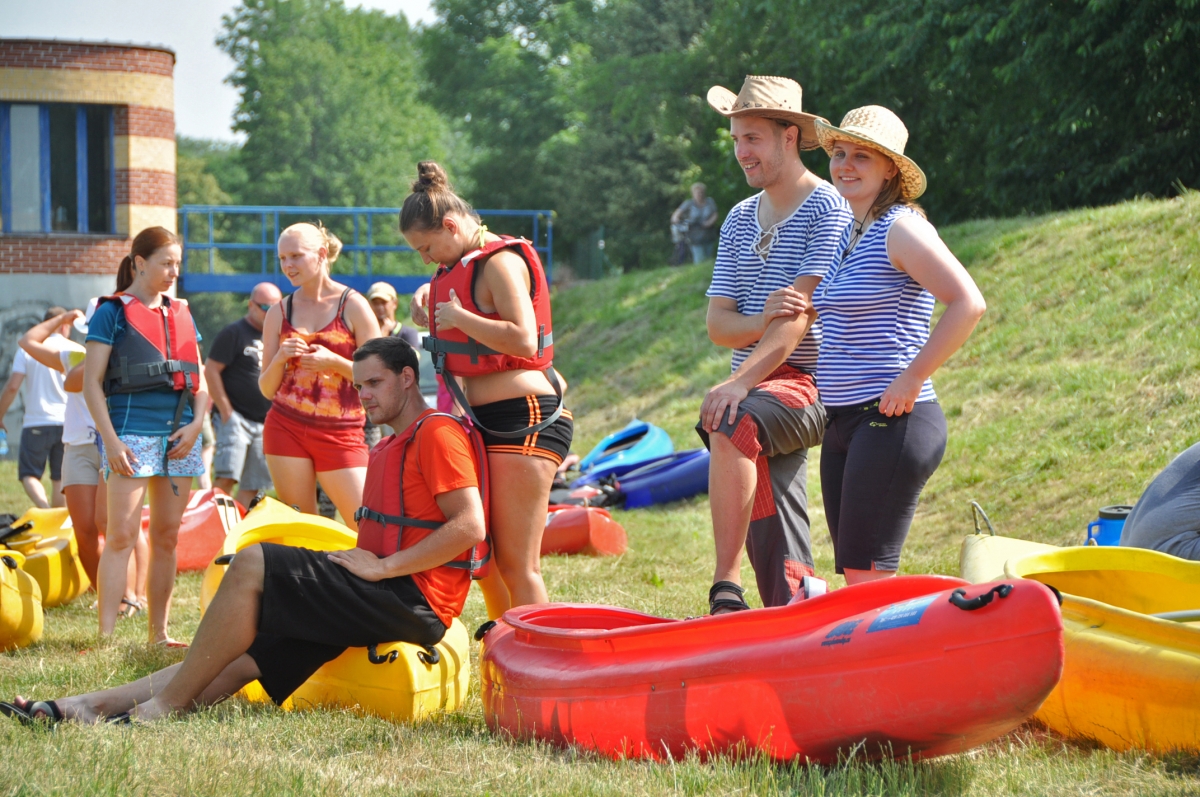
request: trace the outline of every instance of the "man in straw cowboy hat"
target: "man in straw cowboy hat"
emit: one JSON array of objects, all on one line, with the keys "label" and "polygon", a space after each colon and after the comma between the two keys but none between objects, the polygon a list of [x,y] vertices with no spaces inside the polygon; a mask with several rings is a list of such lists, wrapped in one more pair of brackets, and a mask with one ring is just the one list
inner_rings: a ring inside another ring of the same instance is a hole
[{"label": "man in straw cowboy hat", "polygon": [[[852,584],[894,575],[922,488],[941,462],[948,432],[930,377],[967,339],[987,307],[970,275],[945,245],[914,201],[925,191],[926,177],[913,159],[904,154],[909,131],[892,111],[874,104],[849,111],[838,128],[822,119],[816,124],[820,143],[829,155],[832,183],[851,206],[855,219],[839,243],[839,260],[811,297],[824,325],[817,380],[828,419],[820,466],[825,513],[834,547],[836,569]],[[933,332],[930,328],[935,299],[946,307]]]},{"label": "man in straw cowboy hat", "polygon": [[825,420],[814,379],[821,328],[809,306],[809,297],[836,257],[838,240],[852,218],[848,205],[829,184],[806,169],[798,151],[818,147],[814,116],[801,111],[801,85],[784,77],[748,76],[738,95],[718,85],[708,91],[708,104],[729,119],[736,157],[750,185],[762,191],[733,207],[721,228],[707,317],[708,336],[718,345],[733,349],[732,375],[711,389],[704,399],[697,430],[711,450],[710,493],[717,561],[709,600],[713,614],[746,609],[740,579],[742,548],[747,549],[764,606],[778,606],[819,586],[813,576],[806,491],[807,450],[821,442]]}]

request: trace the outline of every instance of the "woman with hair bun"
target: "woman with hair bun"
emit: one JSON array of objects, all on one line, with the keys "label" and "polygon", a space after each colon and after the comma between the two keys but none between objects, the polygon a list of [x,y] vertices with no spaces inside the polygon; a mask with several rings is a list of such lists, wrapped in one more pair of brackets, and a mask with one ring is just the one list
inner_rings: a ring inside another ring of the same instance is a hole
[{"label": "woman with hair bun", "polygon": [[458,403],[482,433],[488,452],[491,496],[490,519],[496,569],[481,582],[490,617],[496,618],[509,607],[548,601],[540,570],[540,549],[551,485],[557,468],[569,451],[573,430],[571,415],[562,407],[562,384],[552,365],[553,342],[548,281],[537,253],[528,241],[489,233],[471,206],[454,193],[440,165],[429,161],[418,164],[418,177],[400,212],[400,231],[426,264],[439,264],[433,280],[413,297],[413,320],[431,329],[424,343]]},{"label": "woman with hair bun", "polygon": [[368,453],[364,437],[365,414],[352,381],[352,355],[366,341],[380,336],[378,324],[368,301],[352,289],[333,280],[328,269],[341,252],[341,241],[321,224],[297,223],[285,229],[277,242],[281,270],[297,289],[267,312],[263,330],[263,364],[258,383],[263,394],[273,401],[263,428],[263,448],[279,499],[307,513],[316,513],[316,484],[318,480],[348,527],[357,529],[353,514],[362,501]]},{"label": "woman with hair bun", "polygon": [[150,504],[148,590],[150,642],[171,647],[187,647],[166,634],[176,570],[175,550],[181,519],[188,500],[191,480],[204,472],[197,440],[210,405],[198,348],[200,337],[185,301],[168,295],[179,275],[182,255],[179,238],[160,226],[139,232],[118,270],[116,295],[101,298],[87,327],[83,393],[103,445],[108,501],[106,543],[96,568],[100,635],[111,635],[126,588],[129,558],[140,533],[142,507],[148,491]]}]

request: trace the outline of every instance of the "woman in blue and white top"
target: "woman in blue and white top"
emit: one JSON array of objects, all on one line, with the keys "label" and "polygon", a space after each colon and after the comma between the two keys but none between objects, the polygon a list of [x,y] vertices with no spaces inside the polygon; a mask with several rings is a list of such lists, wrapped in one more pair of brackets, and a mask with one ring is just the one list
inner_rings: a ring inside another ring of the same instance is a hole
[{"label": "woman in blue and white top", "polygon": [[[946,446],[946,425],[930,377],[966,341],[987,307],[973,279],[941,240],[915,201],[926,190],[926,177],[914,161],[903,154],[909,133],[897,115],[877,105],[849,111],[839,127],[817,120],[819,142],[831,157],[830,170],[833,184],[851,206],[855,220],[842,235],[841,256],[814,292],[812,302],[824,327],[817,368],[817,385],[828,416],[820,467],[826,515],[834,545],[837,571],[851,584],[894,575],[922,488],[939,465]],[[929,330],[935,299],[947,307],[934,330]]]}]

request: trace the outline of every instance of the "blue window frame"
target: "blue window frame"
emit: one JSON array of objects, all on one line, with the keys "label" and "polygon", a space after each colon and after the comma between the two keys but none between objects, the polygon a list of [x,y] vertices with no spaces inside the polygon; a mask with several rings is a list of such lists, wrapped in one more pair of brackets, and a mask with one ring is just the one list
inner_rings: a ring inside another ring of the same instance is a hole
[{"label": "blue window frame", "polygon": [[111,106],[79,104],[0,103],[0,228],[5,233],[92,233],[111,234],[115,232],[115,175],[113,152],[113,115]]}]

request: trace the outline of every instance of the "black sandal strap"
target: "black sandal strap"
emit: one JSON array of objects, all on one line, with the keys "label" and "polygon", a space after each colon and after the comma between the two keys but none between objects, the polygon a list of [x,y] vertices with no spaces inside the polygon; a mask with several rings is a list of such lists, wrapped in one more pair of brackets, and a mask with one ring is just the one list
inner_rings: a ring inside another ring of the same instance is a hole
[{"label": "black sandal strap", "polygon": [[[750,608],[743,598],[745,589],[732,581],[718,581],[711,586],[709,594],[710,614],[714,613],[719,610],[744,611]],[[729,598],[717,598],[716,596],[723,592],[731,592],[737,595],[737,599]]]}]

